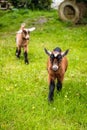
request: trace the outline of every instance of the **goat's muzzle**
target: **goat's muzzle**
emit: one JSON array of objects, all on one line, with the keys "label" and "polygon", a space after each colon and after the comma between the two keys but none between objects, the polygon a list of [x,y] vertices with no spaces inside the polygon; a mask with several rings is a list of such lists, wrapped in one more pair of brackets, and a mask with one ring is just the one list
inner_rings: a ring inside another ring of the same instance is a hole
[{"label": "goat's muzzle", "polygon": [[26,40],[29,40],[29,38],[26,38]]},{"label": "goat's muzzle", "polygon": [[55,71],[59,70],[58,69],[58,64],[57,66],[56,64],[52,66],[52,70]]},{"label": "goat's muzzle", "polygon": [[23,37],[23,40],[29,40],[29,38],[27,38]]}]

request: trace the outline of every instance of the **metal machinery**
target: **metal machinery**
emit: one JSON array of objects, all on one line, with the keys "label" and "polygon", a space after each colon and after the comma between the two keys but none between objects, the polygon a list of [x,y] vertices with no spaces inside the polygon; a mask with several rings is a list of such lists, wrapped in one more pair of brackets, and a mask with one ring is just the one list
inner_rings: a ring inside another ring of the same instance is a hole
[{"label": "metal machinery", "polygon": [[59,5],[58,10],[58,12],[60,19],[64,21],[68,21],[70,22],[77,23],[81,18],[82,20],[82,18],[87,16],[87,0],[65,0]]}]

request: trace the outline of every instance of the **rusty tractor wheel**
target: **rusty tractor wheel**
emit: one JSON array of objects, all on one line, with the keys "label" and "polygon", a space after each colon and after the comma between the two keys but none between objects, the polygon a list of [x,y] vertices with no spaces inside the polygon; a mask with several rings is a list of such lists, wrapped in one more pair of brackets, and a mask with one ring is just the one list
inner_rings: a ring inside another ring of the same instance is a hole
[{"label": "rusty tractor wheel", "polygon": [[77,23],[79,19],[80,13],[78,6],[76,6],[73,2],[67,1],[65,1],[61,3],[58,8],[58,13],[61,20],[65,21],[74,22],[72,23]]}]

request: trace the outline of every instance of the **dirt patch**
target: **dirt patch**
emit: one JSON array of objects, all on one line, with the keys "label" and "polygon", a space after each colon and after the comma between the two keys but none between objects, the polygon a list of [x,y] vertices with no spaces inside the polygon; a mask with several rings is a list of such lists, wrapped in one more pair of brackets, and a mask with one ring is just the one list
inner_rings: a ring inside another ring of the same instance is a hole
[{"label": "dirt patch", "polygon": [[38,24],[43,25],[45,23],[47,23],[48,19],[42,16],[42,17],[39,18],[35,20],[34,24]]}]

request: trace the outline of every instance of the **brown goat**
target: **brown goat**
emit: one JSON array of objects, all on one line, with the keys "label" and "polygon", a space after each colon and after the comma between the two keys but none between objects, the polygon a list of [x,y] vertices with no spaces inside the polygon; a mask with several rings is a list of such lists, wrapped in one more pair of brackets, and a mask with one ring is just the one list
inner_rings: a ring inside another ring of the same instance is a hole
[{"label": "brown goat", "polygon": [[55,81],[57,78],[57,89],[59,92],[62,88],[62,84],[64,77],[64,75],[67,69],[68,63],[67,58],[65,57],[67,54],[69,50],[67,50],[64,52],[63,53],[59,47],[58,47],[56,48],[51,52],[46,49],[47,48],[44,49],[47,55],[49,56],[47,64],[48,75],[49,87],[49,91],[48,100],[51,101],[53,100],[55,85]]},{"label": "brown goat", "polygon": [[17,32],[16,37],[16,47],[17,45],[16,50],[16,55],[19,59],[20,58],[21,50],[22,47],[24,50],[24,55],[25,63],[28,64],[29,63],[28,58],[28,43],[30,36],[30,32],[36,29],[34,28],[36,27],[28,28],[29,29],[25,28],[25,24],[22,24],[20,30]]}]

